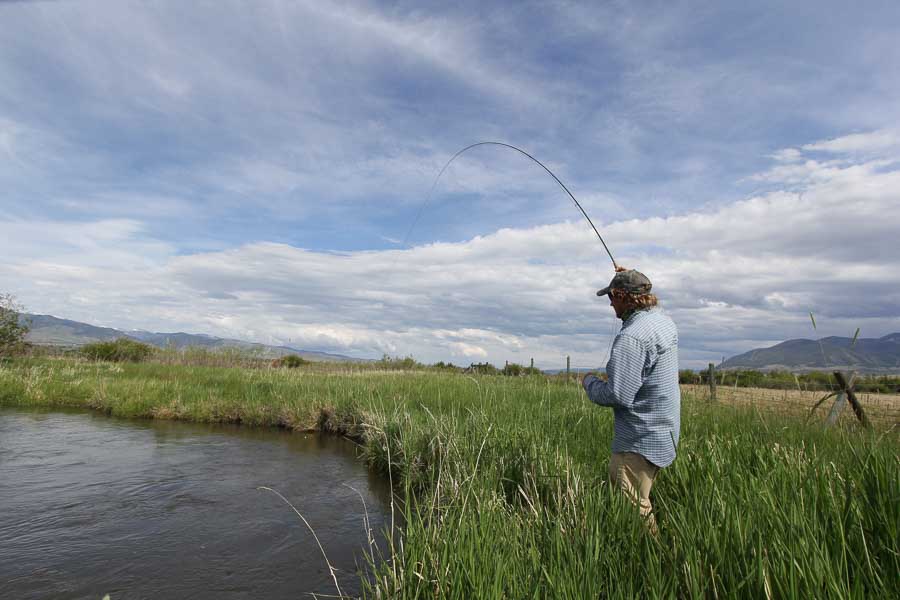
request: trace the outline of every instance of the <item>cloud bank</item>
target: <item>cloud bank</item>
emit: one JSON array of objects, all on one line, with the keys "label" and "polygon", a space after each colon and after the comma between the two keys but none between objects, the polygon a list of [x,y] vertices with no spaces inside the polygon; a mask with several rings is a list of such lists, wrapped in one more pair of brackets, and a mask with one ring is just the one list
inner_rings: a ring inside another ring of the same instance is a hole
[{"label": "cloud bank", "polygon": [[[326,253],[279,243],[259,242],[225,250],[183,254],[146,236],[138,220],[108,220],[75,225],[52,222],[2,222],[0,229],[11,253],[0,271],[25,303],[49,312],[104,325],[187,330],[366,356],[411,354],[422,360],[525,362],[532,357],[543,367],[563,365],[568,354],[577,365],[601,365],[616,323],[606,302],[593,294],[612,275],[609,261],[587,224],[581,220],[520,229],[505,229],[457,243],[433,243],[406,249]],[[848,335],[858,327],[872,335],[900,329],[900,249],[892,240],[900,226],[900,158],[879,157],[860,161],[838,154],[862,149],[858,136],[808,145],[795,160],[803,174],[783,173],[780,162],[759,177],[805,186],[800,192],[778,190],[706,211],[605,223],[600,227],[620,263],[644,271],[681,330],[683,363],[691,366],[790,337],[813,336],[807,313],[815,312],[821,333]],[[836,157],[826,165],[806,158],[825,144]],[[885,132],[879,132],[864,150],[882,152]],[[39,254],[32,247],[36,236],[45,239]]]}]

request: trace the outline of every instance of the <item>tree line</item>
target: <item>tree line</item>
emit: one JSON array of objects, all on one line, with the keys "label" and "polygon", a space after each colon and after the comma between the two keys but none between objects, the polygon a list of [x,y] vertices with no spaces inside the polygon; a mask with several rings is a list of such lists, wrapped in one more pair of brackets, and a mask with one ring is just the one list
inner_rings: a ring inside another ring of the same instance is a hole
[{"label": "tree line", "polygon": [[[755,370],[721,370],[714,373],[717,385],[774,389],[813,391],[823,391],[835,389],[835,384],[831,372],[815,371],[796,374],[786,370],[759,371]],[[867,393],[900,393],[900,375],[878,375],[858,375],[855,381],[855,391]],[[686,369],[679,371],[679,381],[683,384],[698,384],[709,385],[709,370],[697,371]]]}]

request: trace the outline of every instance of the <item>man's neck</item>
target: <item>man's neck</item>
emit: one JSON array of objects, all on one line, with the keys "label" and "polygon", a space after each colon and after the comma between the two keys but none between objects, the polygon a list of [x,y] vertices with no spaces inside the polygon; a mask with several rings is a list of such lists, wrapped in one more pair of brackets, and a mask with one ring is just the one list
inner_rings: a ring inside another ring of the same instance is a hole
[{"label": "man's neck", "polygon": [[645,308],[640,308],[630,309],[625,312],[621,317],[623,323],[627,322],[632,316],[639,312],[649,310],[654,307],[647,307]]}]

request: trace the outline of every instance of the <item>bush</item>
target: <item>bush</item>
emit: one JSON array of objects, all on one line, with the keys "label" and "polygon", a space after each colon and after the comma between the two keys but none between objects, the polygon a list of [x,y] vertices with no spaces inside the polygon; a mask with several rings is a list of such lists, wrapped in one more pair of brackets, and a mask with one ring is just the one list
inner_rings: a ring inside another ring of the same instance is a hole
[{"label": "bush", "polygon": [[26,345],[24,341],[25,336],[29,329],[28,324],[21,316],[22,307],[16,303],[14,297],[8,294],[0,294],[0,357],[13,355],[22,352]]},{"label": "bush", "polygon": [[80,351],[85,358],[96,361],[123,362],[142,362],[157,352],[155,347],[126,338],[119,338],[113,341],[91,343],[82,347]]},{"label": "bush", "polygon": [[482,363],[474,363],[470,364],[468,370],[474,373],[481,374],[491,375],[495,375],[500,372],[495,366],[487,362]]},{"label": "bush", "polygon": [[281,357],[273,362],[273,366],[280,368],[297,368],[307,364],[310,362],[297,355],[292,354]]},{"label": "bush", "polygon": [[525,367],[516,363],[507,363],[501,371],[500,371],[502,375],[509,376],[519,376],[523,374]]},{"label": "bush", "polygon": [[689,369],[680,369],[679,372],[679,384],[693,384],[698,382],[699,376],[693,370]]},{"label": "bush", "polygon": [[432,365],[435,369],[450,371],[454,371],[458,372],[458,371],[462,370],[461,367],[458,367],[452,363],[448,362],[440,361]]},{"label": "bush", "polygon": [[411,355],[404,358],[393,358],[386,354],[384,354],[381,360],[374,363],[380,368],[391,370],[411,370],[424,368],[424,365],[416,361]]},{"label": "bush", "polygon": [[505,376],[517,376],[540,375],[543,374],[537,367],[528,367],[515,363],[506,363],[503,369],[499,370],[499,373]]}]

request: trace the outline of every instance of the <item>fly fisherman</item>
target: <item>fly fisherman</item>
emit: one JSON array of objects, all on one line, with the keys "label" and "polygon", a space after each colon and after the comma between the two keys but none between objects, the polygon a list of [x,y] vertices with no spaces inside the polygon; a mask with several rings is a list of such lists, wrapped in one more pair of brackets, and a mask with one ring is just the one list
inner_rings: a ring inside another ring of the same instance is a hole
[{"label": "fly fisherman", "polygon": [[608,296],[618,318],[622,319],[623,324],[613,343],[606,369],[607,379],[603,380],[592,374],[585,375],[582,384],[590,400],[598,405],[612,407],[614,414],[614,433],[608,477],[638,506],[652,534],[657,531],[650,501],[650,491],[659,469],[670,465],[675,459],[680,427],[680,394],[678,372],[677,329],[672,320],[658,308],[656,296],[650,293],[652,283],[643,273],[619,267],[609,286],[597,292],[597,296]]}]

